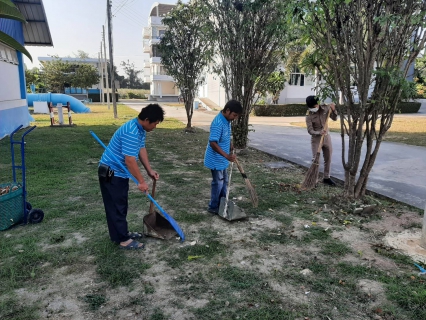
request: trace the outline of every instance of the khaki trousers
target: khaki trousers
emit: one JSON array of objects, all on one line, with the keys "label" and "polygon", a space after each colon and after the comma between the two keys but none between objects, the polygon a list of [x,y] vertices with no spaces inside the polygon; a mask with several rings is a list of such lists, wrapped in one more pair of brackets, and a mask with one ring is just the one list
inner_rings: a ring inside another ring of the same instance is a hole
[{"label": "khaki trousers", "polygon": [[[331,138],[329,134],[328,134],[324,136],[323,144],[321,149],[322,149],[324,161],[324,177],[325,179],[330,178],[331,159],[332,155],[332,147]],[[320,135],[316,136],[311,136],[311,143],[313,158],[314,160],[317,153],[321,137]]]}]

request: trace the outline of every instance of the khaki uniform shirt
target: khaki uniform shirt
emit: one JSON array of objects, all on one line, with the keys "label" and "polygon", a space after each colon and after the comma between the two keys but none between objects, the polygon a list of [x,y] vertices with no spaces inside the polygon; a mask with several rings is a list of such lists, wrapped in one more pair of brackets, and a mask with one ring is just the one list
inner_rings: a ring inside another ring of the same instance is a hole
[{"label": "khaki uniform shirt", "polygon": [[[321,132],[324,128],[330,107],[329,105],[320,105],[318,111],[316,112],[311,112],[308,110],[306,114],[306,121],[308,133],[313,136],[320,136]],[[336,110],[331,112],[330,117],[333,121],[337,121],[337,112]],[[327,134],[329,132],[328,128],[327,130]]]}]

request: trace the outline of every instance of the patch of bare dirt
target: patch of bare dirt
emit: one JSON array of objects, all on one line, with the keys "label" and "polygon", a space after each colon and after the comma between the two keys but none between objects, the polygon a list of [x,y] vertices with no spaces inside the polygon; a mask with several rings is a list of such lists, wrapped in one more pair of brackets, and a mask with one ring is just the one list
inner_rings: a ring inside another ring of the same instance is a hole
[{"label": "patch of bare dirt", "polygon": [[381,212],[382,219],[365,223],[363,226],[366,228],[377,231],[390,232],[400,232],[410,227],[410,226],[417,225],[421,226],[422,222],[422,218],[418,213],[412,212],[405,212],[401,214],[396,214],[393,212]]}]

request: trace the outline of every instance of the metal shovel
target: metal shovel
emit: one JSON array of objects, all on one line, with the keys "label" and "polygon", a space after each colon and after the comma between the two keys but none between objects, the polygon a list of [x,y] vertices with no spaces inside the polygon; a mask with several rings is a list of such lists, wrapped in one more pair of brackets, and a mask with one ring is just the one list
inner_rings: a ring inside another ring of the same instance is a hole
[{"label": "metal shovel", "polygon": [[228,184],[226,195],[226,197],[221,197],[220,202],[218,214],[221,217],[229,221],[237,220],[242,219],[247,217],[245,213],[231,200],[229,200],[229,195],[231,178],[232,176],[233,162],[231,162]]},{"label": "metal shovel", "polygon": [[[159,213],[154,210],[154,205],[151,201],[148,215],[144,216],[143,220],[144,226],[144,232],[145,236],[148,236],[166,240],[173,238],[177,234],[175,230],[167,219],[166,219]],[[155,195],[156,181],[157,180],[153,179],[153,185],[151,195],[154,198]]]}]

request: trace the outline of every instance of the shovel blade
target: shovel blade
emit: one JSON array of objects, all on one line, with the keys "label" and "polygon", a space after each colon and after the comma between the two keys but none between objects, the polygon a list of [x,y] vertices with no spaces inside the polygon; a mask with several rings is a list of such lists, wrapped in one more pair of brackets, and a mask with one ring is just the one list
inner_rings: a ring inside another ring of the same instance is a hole
[{"label": "shovel blade", "polygon": [[232,201],[228,199],[227,207],[225,211],[226,199],[227,198],[223,197],[222,197],[220,201],[220,204],[218,214],[221,217],[229,221],[237,220],[242,219],[247,217],[245,213]]},{"label": "shovel blade", "polygon": [[172,238],[177,235],[176,231],[167,219],[166,219],[158,212],[154,211],[143,217],[144,227],[144,235],[148,236],[161,239],[168,240]]}]

